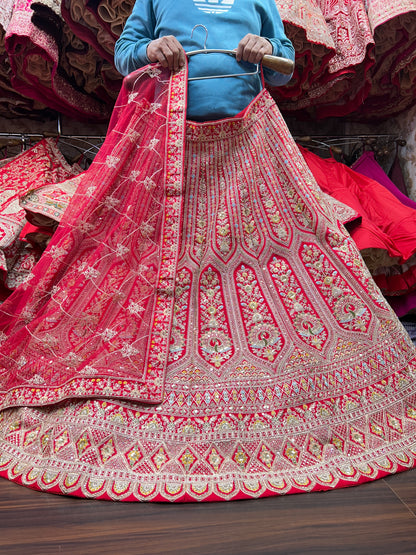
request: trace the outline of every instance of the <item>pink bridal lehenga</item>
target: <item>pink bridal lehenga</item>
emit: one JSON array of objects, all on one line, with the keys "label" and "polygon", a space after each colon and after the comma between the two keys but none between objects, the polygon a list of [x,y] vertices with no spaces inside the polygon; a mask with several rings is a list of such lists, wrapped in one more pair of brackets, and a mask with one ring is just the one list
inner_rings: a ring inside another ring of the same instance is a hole
[{"label": "pink bridal lehenga", "polygon": [[416,455],[416,354],[411,341],[375,285],[356,247],[315,183],[273,100],[265,90],[238,116],[216,122],[186,123],[186,70],[170,78],[157,66],[148,66],[125,78],[105,142],[89,170],[80,175],[78,189],[49,245],[30,277],[2,306],[0,459],[0,475],[32,488],[77,496],[130,501],[217,501],[311,491],[354,485],[413,467]]}]

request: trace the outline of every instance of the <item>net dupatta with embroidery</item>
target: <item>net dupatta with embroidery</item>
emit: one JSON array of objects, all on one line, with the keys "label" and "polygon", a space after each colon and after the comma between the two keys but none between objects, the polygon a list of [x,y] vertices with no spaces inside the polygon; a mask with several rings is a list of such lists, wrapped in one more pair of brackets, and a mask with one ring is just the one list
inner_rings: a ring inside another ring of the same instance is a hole
[{"label": "net dupatta with embroidery", "polygon": [[28,280],[13,297],[1,307],[2,338],[6,340],[2,347],[0,379],[2,395],[1,406],[53,403],[68,397],[114,396],[153,402],[161,401],[166,360],[160,353],[166,352],[172,308],[176,261],[180,229],[185,88],[184,80],[178,77],[167,86],[169,77],[155,66],[126,78],[111,120],[106,140],[89,170],[77,178],[77,191],[50,246]]}]

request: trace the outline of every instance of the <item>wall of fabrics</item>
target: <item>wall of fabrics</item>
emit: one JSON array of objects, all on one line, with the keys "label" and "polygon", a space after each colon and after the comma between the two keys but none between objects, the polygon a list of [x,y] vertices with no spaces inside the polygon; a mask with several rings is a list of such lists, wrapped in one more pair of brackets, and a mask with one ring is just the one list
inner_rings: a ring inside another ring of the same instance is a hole
[{"label": "wall of fabrics", "polygon": [[[348,116],[350,120],[376,122],[404,112],[416,103],[416,0],[275,0],[288,34],[296,48],[296,69],[290,85],[271,91],[284,113],[315,120]],[[121,77],[113,66],[114,45],[133,6],[135,0],[2,0],[0,7],[0,116],[11,117],[30,115],[34,117],[51,110],[81,121],[104,122],[108,120],[121,84]]]}]

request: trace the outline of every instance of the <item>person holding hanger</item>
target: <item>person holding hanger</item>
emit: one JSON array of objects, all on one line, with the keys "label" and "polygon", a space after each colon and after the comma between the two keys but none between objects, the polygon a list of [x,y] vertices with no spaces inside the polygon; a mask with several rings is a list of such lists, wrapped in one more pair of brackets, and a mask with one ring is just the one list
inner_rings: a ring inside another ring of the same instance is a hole
[{"label": "person holding hanger", "polygon": [[[195,56],[189,59],[189,78],[254,71],[252,64],[258,64],[264,55],[268,54],[294,60],[294,48],[284,31],[283,23],[273,0],[226,0],[214,2],[195,0],[168,1],[164,0],[137,0],[115,47],[115,66],[123,76],[151,62],[157,62],[175,72],[185,64],[185,52],[203,48],[236,50],[236,58],[219,53]],[[248,75],[244,77],[193,80],[189,82],[187,114],[188,119],[199,121],[216,120],[235,115],[245,108],[261,90],[262,85],[260,75]],[[264,77],[267,83],[274,87],[286,84],[291,77],[264,68]]]}]

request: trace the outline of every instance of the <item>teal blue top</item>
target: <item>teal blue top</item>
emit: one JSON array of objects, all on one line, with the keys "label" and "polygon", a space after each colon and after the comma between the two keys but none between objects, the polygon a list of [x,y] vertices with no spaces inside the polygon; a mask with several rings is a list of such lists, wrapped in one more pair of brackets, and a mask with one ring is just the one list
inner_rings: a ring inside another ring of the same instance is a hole
[{"label": "teal blue top", "polygon": [[[208,31],[206,48],[236,49],[241,39],[248,33],[259,35],[268,39],[272,45],[274,55],[294,60],[294,51],[291,41],[286,37],[282,21],[275,4],[274,0],[136,0],[133,10],[115,47],[115,66],[123,76],[149,63],[146,53],[147,46],[150,41],[167,35],[174,35],[182,45],[186,52],[203,48],[207,32],[201,27],[196,27],[191,38],[192,29],[197,25],[204,25]],[[187,118],[195,120],[213,120],[233,116],[245,108],[261,90],[261,80],[259,75],[190,81],[188,87],[188,99]],[[189,77],[205,75],[235,74],[244,71],[252,71],[255,65],[239,63],[230,55],[213,53],[197,55],[189,57]],[[273,86],[285,85],[292,77],[264,69],[264,77],[266,82]]]}]

